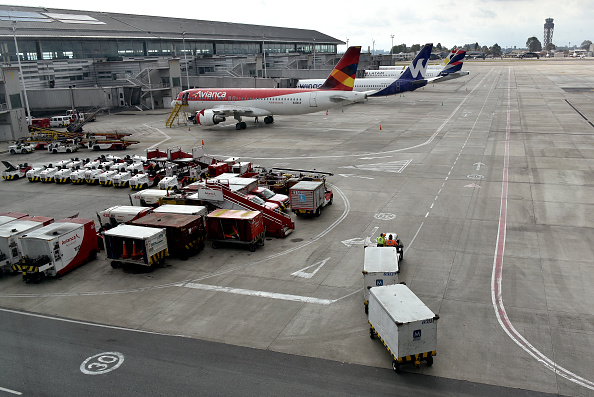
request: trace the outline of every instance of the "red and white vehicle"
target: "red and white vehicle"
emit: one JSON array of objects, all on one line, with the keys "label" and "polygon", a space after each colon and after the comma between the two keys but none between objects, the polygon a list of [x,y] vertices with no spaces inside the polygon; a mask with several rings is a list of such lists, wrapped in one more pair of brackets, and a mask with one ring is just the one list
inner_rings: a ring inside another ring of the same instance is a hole
[{"label": "red and white vehicle", "polygon": [[130,178],[129,183],[130,188],[135,190],[146,189],[153,186],[157,185],[161,179],[161,175],[154,172],[147,173],[137,174]]},{"label": "red and white vehicle", "polygon": [[0,213],[0,225],[4,225],[5,224],[21,218],[26,217],[29,215],[25,213],[11,212],[2,212],[4,213]]},{"label": "red and white vehicle", "polygon": [[99,250],[94,221],[80,218],[66,218],[36,230],[20,238],[23,258],[20,263],[12,266],[14,271],[22,272],[23,280],[27,282],[31,281],[38,282],[45,276],[53,277],[62,275],[71,270],[95,259]]},{"label": "red and white vehicle", "polygon": [[249,195],[245,195],[246,198],[252,202],[269,209],[275,211],[280,211],[279,209],[279,205],[275,203],[271,202],[267,202],[255,195],[247,194]]},{"label": "red and white vehicle", "polygon": [[279,194],[275,193],[269,189],[264,187],[258,187],[249,193],[255,195],[268,202],[274,203],[278,205],[282,210],[286,210],[290,205],[290,199],[287,195]]},{"label": "red and white vehicle", "polygon": [[108,224],[112,226],[116,226],[116,225],[129,222],[140,218],[152,212],[152,207],[128,206],[114,206],[99,212],[98,215],[100,217],[101,225],[105,225]]},{"label": "red and white vehicle", "polygon": [[21,261],[22,255],[22,248],[19,240],[21,236],[47,225],[51,224],[55,220],[52,218],[37,216],[31,217],[24,217],[9,223],[0,226],[0,273],[12,271],[12,265],[16,264]]},{"label": "red and white vehicle", "polygon": [[27,164],[20,164],[17,166],[7,161],[3,160],[2,162],[6,168],[2,173],[2,178],[6,180],[12,180],[22,178],[26,176],[26,172],[33,168]]}]

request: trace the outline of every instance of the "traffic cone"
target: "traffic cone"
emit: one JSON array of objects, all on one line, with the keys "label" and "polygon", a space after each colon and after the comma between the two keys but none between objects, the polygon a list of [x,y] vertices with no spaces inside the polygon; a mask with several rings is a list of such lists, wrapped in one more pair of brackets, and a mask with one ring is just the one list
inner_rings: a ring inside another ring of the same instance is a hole
[{"label": "traffic cone", "polygon": [[188,131],[191,131],[190,125],[188,128]]},{"label": "traffic cone", "polygon": [[122,255],[122,259],[128,259],[129,257],[129,253],[128,255],[126,244],[124,240],[123,242]]},{"label": "traffic cone", "polygon": [[382,128],[381,124],[380,123],[379,129],[381,132]]},{"label": "traffic cone", "polygon": [[137,252],[135,241],[133,241],[132,259],[138,260],[136,259],[138,259],[142,256],[142,252],[138,251]]},{"label": "traffic cone", "polygon": [[326,112],[326,115],[328,115],[328,109]]}]

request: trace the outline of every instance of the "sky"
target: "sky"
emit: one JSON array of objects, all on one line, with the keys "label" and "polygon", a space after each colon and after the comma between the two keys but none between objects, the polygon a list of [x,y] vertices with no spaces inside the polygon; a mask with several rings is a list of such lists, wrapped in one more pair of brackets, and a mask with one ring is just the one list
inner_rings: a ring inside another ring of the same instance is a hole
[{"label": "sky", "polygon": [[[511,47],[524,48],[528,37],[536,36],[542,44],[545,18],[553,18],[555,26],[553,43],[558,46],[579,45],[585,40],[594,41],[594,0],[434,0],[408,1],[381,0],[359,1],[325,1],[303,0],[298,1],[264,0],[240,1],[228,0],[223,3],[202,0],[180,1],[168,4],[162,1],[125,1],[105,0],[94,2],[83,2],[72,0],[21,0],[7,4],[76,10],[112,12],[263,25],[310,29],[318,31],[353,45],[361,45],[364,49],[389,50],[392,44],[411,44],[438,43],[448,47],[478,42],[481,47],[485,45],[489,47],[496,43],[502,48]],[[339,52],[344,50],[346,46],[339,46]]]}]

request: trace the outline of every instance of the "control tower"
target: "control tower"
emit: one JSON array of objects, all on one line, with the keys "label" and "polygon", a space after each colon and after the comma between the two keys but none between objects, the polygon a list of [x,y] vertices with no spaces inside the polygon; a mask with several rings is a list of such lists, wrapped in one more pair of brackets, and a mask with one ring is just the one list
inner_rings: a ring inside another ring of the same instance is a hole
[{"label": "control tower", "polygon": [[546,49],[546,46],[550,43],[552,43],[554,28],[553,18],[546,18],[545,21],[544,28],[544,32],[543,49]]}]

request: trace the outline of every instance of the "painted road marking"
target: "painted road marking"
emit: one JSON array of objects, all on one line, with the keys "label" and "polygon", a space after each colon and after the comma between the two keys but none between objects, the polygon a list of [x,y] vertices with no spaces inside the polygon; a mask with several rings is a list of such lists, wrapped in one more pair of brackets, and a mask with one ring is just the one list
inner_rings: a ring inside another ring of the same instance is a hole
[{"label": "painted road marking", "polygon": [[467,175],[467,178],[472,179],[483,179],[484,177],[483,175],[475,174],[474,174]]},{"label": "painted road marking", "polygon": [[[291,275],[301,277],[308,279],[312,278],[326,263],[330,258],[330,257],[318,262],[297,271],[291,274]],[[318,266],[312,271],[314,272],[304,272],[312,267],[316,266]]]},{"label": "painted road marking", "polygon": [[392,220],[396,218],[396,215],[391,213],[379,213],[374,215],[374,218],[378,220]]},{"label": "painted road marking", "polygon": [[480,162],[472,164],[475,165],[476,165],[476,171],[479,171],[481,167],[481,166],[485,165],[484,163]]},{"label": "painted road marking", "polygon": [[472,184],[465,185],[464,187],[476,188],[480,188],[482,187],[476,184],[472,183]]},{"label": "painted road marking", "polygon": [[153,129],[157,131],[166,137],[166,138],[159,142],[155,144],[148,148],[148,150],[151,150],[158,147],[158,146],[172,138],[169,135],[159,129],[155,127],[150,126],[146,124],[142,124],[146,127],[150,129]]},{"label": "painted road marking", "polygon": [[88,375],[99,375],[108,373],[120,367],[124,360],[124,355],[118,352],[103,352],[90,357],[81,363],[80,368],[81,372]]},{"label": "painted road marking", "polygon": [[374,180],[374,178],[372,177],[360,176],[353,174],[338,174],[339,176],[346,177],[354,177],[364,179]]},{"label": "painted road marking", "polygon": [[594,382],[581,377],[562,367],[546,356],[528,342],[515,328],[509,319],[503,303],[502,290],[502,270],[503,266],[506,232],[509,155],[511,115],[511,68],[508,69],[507,106],[507,121],[504,160],[500,209],[497,238],[494,257],[491,285],[492,304],[499,324],[513,341],[530,355],[556,374],[562,376],[570,381],[592,390],[594,390]]},{"label": "painted road marking", "polygon": [[22,395],[22,393],[17,391],[1,387],[0,386],[0,391],[9,393],[17,395]]},{"label": "painted road marking", "polygon": [[359,170],[371,171],[386,172],[400,173],[412,162],[412,158],[411,160],[403,160],[384,163],[380,163],[363,165],[343,166],[338,168],[356,169]]},{"label": "painted road marking", "polygon": [[373,227],[372,231],[368,237],[362,238],[354,238],[346,240],[341,241],[343,244],[350,248],[354,245],[364,245],[368,240],[370,241],[372,237],[379,228],[380,227]]},{"label": "painted road marking", "polygon": [[324,299],[305,296],[277,293],[262,291],[228,287],[194,283],[179,284],[179,286],[189,288],[210,291],[222,292],[241,295],[275,299],[281,300],[328,305],[337,301],[337,299],[332,300],[330,299]]}]

